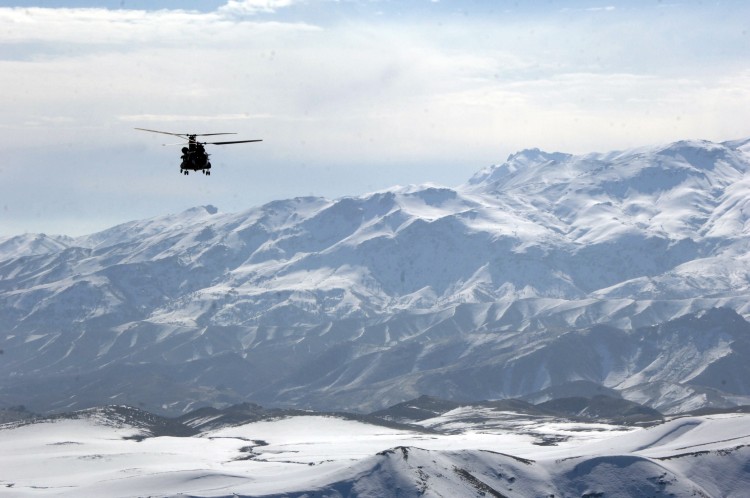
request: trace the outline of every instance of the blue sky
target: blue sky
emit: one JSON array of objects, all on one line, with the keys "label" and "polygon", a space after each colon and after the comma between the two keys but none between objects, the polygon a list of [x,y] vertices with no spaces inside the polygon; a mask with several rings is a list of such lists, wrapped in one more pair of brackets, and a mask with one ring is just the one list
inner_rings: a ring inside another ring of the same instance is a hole
[{"label": "blue sky", "polygon": [[[0,127],[4,141],[0,188],[0,235],[35,232],[81,235],[129,220],[177,212],[201,204],[213,204],[223,211],[240,211],[276,199],[307,195],[334,197],[361,194],[399,184],[430,182],[454,186],[465,182],[474,172],[528,146],[575,153],[628,148],[689,138],[724,140],[750,136],[749,2],[610,1],[470,2],[320,0],[124,1],[0,2]],[[215,168],[211,177],[179,175],[179,149],[161,146],[164,137],[134,130],[134,126],[180,132],[237,132],[241,138],[263,138],[263,143],[209,148]]]}]

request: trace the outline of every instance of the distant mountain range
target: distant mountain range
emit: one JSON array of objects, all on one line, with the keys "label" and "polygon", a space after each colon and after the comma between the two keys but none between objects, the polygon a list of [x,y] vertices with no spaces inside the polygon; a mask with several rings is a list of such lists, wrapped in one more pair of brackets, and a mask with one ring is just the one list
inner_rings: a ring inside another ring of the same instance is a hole
[{"label": "distant mountain range", "polygon": [[[488,422],[505,423],[518,420],[537,419],[552,424],[559,421],[647,427],[664,423],[664,416],[657,411],[623,399],[602,395],[591,397],[568,397],[535,404],[516,399],[496,401],[476,401],[460,403],[423,395],[416,399],[406,401],[369,414],[338,412],[320,412],[294,409],[268,408],[252,403],[244,403],[221,408],[203,407],[175,417],[163,417],[138,408],[124,405],[110,405],[49,415],[42,415],[30,412],[23,407],[0,409],[0,430],[32,424],[96,417],[107,421],[106,425],[126,424],[142,430],[141,438],[168,436],[173,437],[189,437],[205,432],[262,421],[296,417],[326,416],[358,421],[367,424],[428,433],[451,432],[440,424],[442,415],[450,416],[452,424],[460,420],[462,432],[476,426],[487,427]],[[725,409],[720,413],[748,413],[750,406]],[[439,422],[429,425],[432,418]]]},{"label": "distant mountain range", "polygon": [[523,398],[543,402],[582,387],[591,396],[604,389],[666,413],[750,403],[750,275],[750,139],[730,142],[683,141],[663,146],[581,156],[530,150],[511,155],[505,163],[480,171],[464,185],[452,188],[430,185],[397,187],[368,195],[331,200],[311,197],[277,201],[240,213],[221,213],[212,206],[198,207],[179,214],[132,222],[80,238],[35,234],[0,238],[0,374],[0,406],[24,405],[36,411],[60,411],[113,403],[129,404],[171,416],[201,406],[253,401],[269,405],[369,412],[424,394],[455,400]]}]

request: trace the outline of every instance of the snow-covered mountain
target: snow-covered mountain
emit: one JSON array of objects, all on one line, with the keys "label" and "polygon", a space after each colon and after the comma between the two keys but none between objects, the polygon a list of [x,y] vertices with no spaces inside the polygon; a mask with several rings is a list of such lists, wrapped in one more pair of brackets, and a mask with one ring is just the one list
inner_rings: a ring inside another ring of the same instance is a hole
[{"label": "snow-covered mountain", "polygon": [[277,201],[240,213],[222,213],[210,205],[181,213],[122,225],[81,238],[29,235],[0,238],[0,374],[9,381],[0,386],[0,403],[24,404],[40,411],[78,408],[112,402],[128,403],[174,414],[200,404],[230,403],[245,400],[329,409],[372,410],[424,394],[459,399],[518,397],[584,380],[619,391],[624,397],[668,412],[749,402],[750,314],[750,204],[750,140],[728,142],[685,141],[663,146],[582,156],[526,150],[476,174],[466,184],[453,188],[430,185],[397,187],[368,195],[331,200],[311,197]]}]

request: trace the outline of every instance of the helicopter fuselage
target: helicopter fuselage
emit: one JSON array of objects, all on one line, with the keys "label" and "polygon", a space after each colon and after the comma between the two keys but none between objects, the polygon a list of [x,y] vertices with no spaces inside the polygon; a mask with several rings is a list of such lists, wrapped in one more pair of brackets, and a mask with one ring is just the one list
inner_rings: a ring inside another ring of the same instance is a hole
[{"label": "helicopter fuselage", "polygon": [[189,142],[187,147],[183,147],[182,152],[180,170],[185,176],[190,170],[195,171],[203,171],[205,175],[210,175],[211,164],[209,160],[209,155],[202,144],[196,141],[196,135],[189,135],[188,138]]}]

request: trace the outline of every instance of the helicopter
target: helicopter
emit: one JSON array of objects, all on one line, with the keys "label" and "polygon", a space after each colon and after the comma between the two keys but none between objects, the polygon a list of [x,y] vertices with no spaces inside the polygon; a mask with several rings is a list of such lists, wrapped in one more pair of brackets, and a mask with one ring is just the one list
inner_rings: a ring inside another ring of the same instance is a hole
[{"label": "helicopter", "polygon": [[[180,168],[180,173],[186,175],[191,171],[201,171],[206,175],[210,175],[211,164],[209,160],[209,155],[205,149],[204,145],[220,145],[257,142],[263,141],[260,139],[232,141],[208,142],[197,141],[197,137],[223,135],[232,135],[237,133],[211,133],[201,134],[189,133],[183,134],[140,128],[134,128],[137,130],[176,136],[188,141],[187,146],[182,148],[182,152]],[[181,145],[182,143],[176,144],[162,144],[165,145]]]}]

